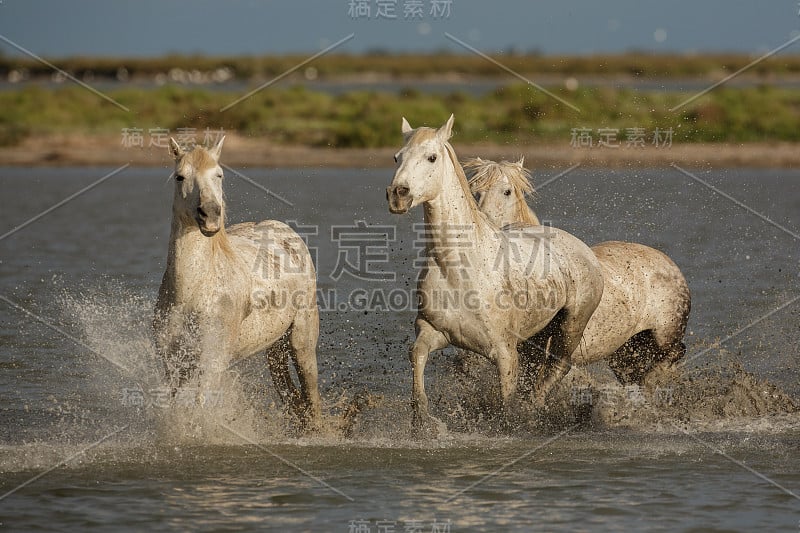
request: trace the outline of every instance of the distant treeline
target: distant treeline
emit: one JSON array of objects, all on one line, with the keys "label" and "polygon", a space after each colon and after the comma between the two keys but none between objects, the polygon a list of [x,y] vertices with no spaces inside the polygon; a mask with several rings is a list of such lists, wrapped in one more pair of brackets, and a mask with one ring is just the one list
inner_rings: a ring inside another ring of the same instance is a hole
[{"label": "distant treeline", "polygon": [[274,143],[338,147],[364,147],[397,146],[401,116],[407,117],[413,125],[439,125],[453,112],[457,117],[457,142],[482,142],[518,144],[544,142],[568,143],[579,129],[598,140],[601,130],[615,132],[616,140],[623,142],[631,130],[643,131],[648,137],[657,130],[670,130],[674,142],[800,141],[800,90],[763,85],[745,88],[720,87],[670,112],[692,95],[685,93],[585,87],[571,92],[562,87],[550,89],[560,98],[581,110],[577,112],[556,99],[526,84],[509,85],[476,97],[459,91],[446,94],[424,94],[410,87],[398,93],[363,91],[334,94],[309,90],[301,86],[286,88],[268,87],[224,111],[222,109],[241,97],[240,93],[172,85],[146,90],[128,88],[111,91],[108,95],[131,111],[124,111],[76,84],[68,83],[53,89],[28,84],[16,90],[0,91],[0,144],[12,145],[30,136],[69,133],[123,137],[123,131],[138,131],[146,138],[155,128],[176,132],[181,128],[224,130],[269,140]]},{"label": "distant treeline", "polygon": [[[587,75],[622,75],[659,78],[716,76],[734,72],[754,60],[753,56],[737,54],[681,55],[631,52],[617,55],[564,56],[529,54],[493,54],[494,58],[507,67],[523,74],[552,74],[568,76]],[[175,55],[151,58],[75,57],[51,60],[55,65],[76,77],[125,78],[148,78],[167,74],[172,69],[210,73],[216,71],[228,73],[235,79],[271,78],[290,69],[308,58],[302,55],[221,57]],[[386,54],[376,53],[361,55],[334,53],[319,58],[310,64],[315,74],[322,78],[372,73],[398,78],[451,74],[487,77],[504,76],[504,72],[487,60],[472,54],[454,54],[441,52],[432,54]],[[52,75],[52,69],[38,61],[25,57],[0,55],[0,77],[4,78],[21,72],[33,78]],[[747,75],[766,76],[772,74],[800,73],[800,55],[776,55],[760,62],[747,70]]]}]

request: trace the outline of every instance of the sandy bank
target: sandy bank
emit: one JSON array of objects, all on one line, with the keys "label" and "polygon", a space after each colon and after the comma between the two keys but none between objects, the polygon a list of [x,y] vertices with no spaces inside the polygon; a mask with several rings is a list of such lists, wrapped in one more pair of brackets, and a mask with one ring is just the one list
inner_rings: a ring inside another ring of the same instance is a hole
[{"label": "sandy bank", "polygon": [[[665,166],[671,163],[692,167],[789,167],[800,166],[800,147],[794,143],[698,144],[674,144],[670,148],[648,146],[641,148],[574,148],[567,143],[536,145],[460,144],[456,136],[454,145],[460,157],[480,156],[486,158],[516,158],[523,154],[530,168],[567,166],[578,164],[595,167]],[[115,166],[127,163],[137,166],[167,166],[171,164],[166,147],[153,146],[135,147],[122,146],[118,137],[75,135],[28,138],[15,147],[0,147],[0,165],[25,166]],[[384,168],[394,166],[392,154],[400,147],[399,134],[397,148],[330,148],[275,145],[264,140],[229,135],[226,141],[224,159],[226,164],[239,167],[323,167]]]}]

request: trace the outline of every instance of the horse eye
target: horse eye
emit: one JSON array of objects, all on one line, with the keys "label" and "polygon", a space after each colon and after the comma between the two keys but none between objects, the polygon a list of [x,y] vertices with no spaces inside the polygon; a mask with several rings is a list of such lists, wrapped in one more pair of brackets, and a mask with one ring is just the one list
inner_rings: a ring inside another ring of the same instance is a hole
[{"label": "horse eye", "polygon": [[184,176],[178,174],[177,173],[175,177],[176,181],[181,182],[185,180]]},{"label": "horse eye", "polygon": [[506,189],[503,194],[506,196],[510,196],[512,191],[510,189]]},{"label": "horse eye", "polygon": [[219,173],[218,175],[217,173],[217,178],[222,179],[223,179],[224,176],[223,173]]},{"label": "horse eye", "polygon": [[437,157],[437,155],[435,154],[433,154],[429,156],[428,159],[429,162],[433,163],[436,161]]},{"label": "horse eye", "polygon": [[398,158],[396,154],[394,157],[394,162],[396,163],[398,162]]}]

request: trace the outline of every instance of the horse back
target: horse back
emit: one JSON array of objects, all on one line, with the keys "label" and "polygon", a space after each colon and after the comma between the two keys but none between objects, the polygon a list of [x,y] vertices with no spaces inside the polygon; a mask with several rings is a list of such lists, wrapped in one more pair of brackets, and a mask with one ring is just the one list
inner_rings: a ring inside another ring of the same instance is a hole
[{"label": "horse back", "polygon": [[247,222],[234,225],[228,230],[229,238],[243,258],[253,264],[253,271],[257,273],[264,268],[273,274],[267,277],[272,278],[280,274],[303,274],[316,278],[314,266],[311,255],[305,242],[291,227],[282,222],[274,220],[267,220],[259,222]]}]

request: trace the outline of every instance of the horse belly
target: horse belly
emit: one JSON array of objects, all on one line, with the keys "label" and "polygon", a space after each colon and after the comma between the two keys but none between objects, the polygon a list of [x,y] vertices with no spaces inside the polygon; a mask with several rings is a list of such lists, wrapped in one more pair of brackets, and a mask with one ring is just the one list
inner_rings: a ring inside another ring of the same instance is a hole
[{"label": "horse belly", "polygon": [[558,277],[553,275],[556,271],[551,271],[548,276],[539,278],[518,278],[509,291],[513,298],[506,301],[500,301],[500,308],[505,315],[503,323],[514,329],[514,335],[520,338],[529,338],[544,329],[553,319],[559,311],[565,307],[567,300],[567,295],[564,281]]}]

